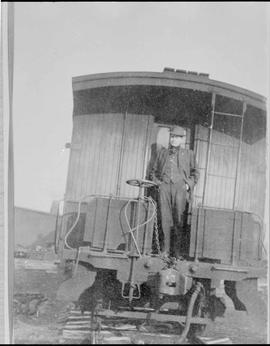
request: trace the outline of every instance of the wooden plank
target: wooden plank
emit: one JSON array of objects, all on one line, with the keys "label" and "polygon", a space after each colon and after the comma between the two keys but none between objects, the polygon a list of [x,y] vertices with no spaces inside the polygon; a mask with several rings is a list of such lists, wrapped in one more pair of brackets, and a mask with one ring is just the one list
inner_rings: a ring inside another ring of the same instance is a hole
[{"label": "wooden plank", "polygon": [[222,264],[223,263],[227,264],[231,263],[232,249],[233,240],[234,218],[234,212],[218,211],[212,211],[208,210],[206,213],[206,217],[204,226],[205,228],[205,234],[203,244],[203,257],[216,259],[220,259]]},{"label": "wooden plank", "polygon": [[240,159],[239,185],[237,191],[236,205],[237,209],[243,210],[255,213],[259,215],[263,220],[264,216],[264,205],[266,189],[266,143],[265,139],[263,139],[251,145],[246,143],[242,143],[241,160]]},{"label": "wooden plank", "polygon": [[260,241],[260,223],[255,223],[253,218],[251,214],[245,213],[243,216],[242,224],[243,230],[241,237],[240,257],[240,261],[246,263],[251,264],[258,260],[259,258],[258,246]]},{"label": "wooden plank", "polygon": [[[192,216],[191,237],[190,256],[198,258],[208,258],[221,260],[221,263],[227,264],[231,264],[232,256],[233,233],[234,221],[234,213],[230,211],[220,210],[214,210],[202,208],[198,208]],[[239,246],[237,242],[235,242],[236,250],[237,250]],[[235,236],[239,235],[240,228],[235,235]]]},{"label": "wooden plank", "polygon": [[[122,168],[120,194],[121,196],[130,197],[137,197],[138,193],[138,188],[126,184],[126,180],[135,178],[142,179],[146,177],[146,158],[148,154],[150,144],[148,138],[150,136],[150,132],[153,126],[153,117],[144,115],[132,114],[127,114],[127,119],[126,130],[128,134],[125,139],[124,148],[124,152],[122,164]],[[146,146],[147,148],[147,152],[145,152]]]},{"label": "wooden plank", "polygon": [[230,338],[226,337],[222,338],[209,337],[205,337],[197,336],[196,339],[197,343],[204,344],[212,344],[216,345],[223,344],[232,344],[232,342]]},{"label": "wooden plank", "polygon": [[194,257],[196,253],[195,254],[197,243],[197,237],[198,233],[197,228],[198,216],[199,208],[195,208],[197,209],[193,209],[191,223],[190,241],[189,254],[190,257]]},{"label": "wooden plank", "polygon": [[234,215],[233,237],[232,248],[232,263],[233,265],[237,265],[240,258],[240,243],[241,239],[240,239],[242,228],[242,214],[239,212],[235,212]]},{"label": "wooden plank", "polygon": [[203,253],[203,244],[204,230],[205,212],[203,208],[199,208],[198,210],[197,223],[196,245],[195,252],[195,256],[198,258],[202,257]]}]

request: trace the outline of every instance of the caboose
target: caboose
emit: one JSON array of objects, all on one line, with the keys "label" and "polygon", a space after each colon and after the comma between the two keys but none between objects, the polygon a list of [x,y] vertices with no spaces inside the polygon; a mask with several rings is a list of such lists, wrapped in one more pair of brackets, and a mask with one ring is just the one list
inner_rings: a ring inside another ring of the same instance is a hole
[{"label": "caboose", "polygon": [[[219,293],[222,286],[237,310],[248,310],[250,300],[255,300],[258,277],[265,275],[264,258],[264,223],[266,179],[266,101],[264,97],[245,89],[210,79],[208,74],[165,68],[163,72],[128,72],[93,74],[73,78],[73,128],[63,213],[58,219],[56,233],[56,250],[60,257],[63,269],[70,277],[59,291],[59,297],[67,295],[73,300],[83,301],[83,297],[92,297],[87,305],[94,309],[99,306],[103,315],[143,318],[150,312],[153,319],[178,321],[184,328],[181,341],[189,332],[201,331],[209,320],[222,315],[225,310],[224,301]],[[148,174],[159,148],[168,146],[170,128],[176,125],[183,127],[187,133],[186,147],[194,151],[200,172],[200,179],[195,188],[192,201],[186,206],[184,228],[177,242],[171,241],[180,251],[181,257],[164,259],[160,255],[160,244],[162,233],[155,197],[157,191],[154,183],[149,180]]]}]

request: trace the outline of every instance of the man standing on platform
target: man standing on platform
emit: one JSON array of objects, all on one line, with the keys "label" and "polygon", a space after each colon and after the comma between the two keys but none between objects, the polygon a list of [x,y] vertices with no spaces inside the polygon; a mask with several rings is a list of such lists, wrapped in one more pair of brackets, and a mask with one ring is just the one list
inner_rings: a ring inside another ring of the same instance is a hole
[{"label": "man standing on platform", "polygon": [[170,255],[171,247],[170,240],[172,227],[177,232],[179,232],[183,223],[183,214],[188,200],[191,200],[193,189],[199,178],[199,173],[193,151],[185,148],[186,138],[186,130],[181,127],[177,126],[172,128],[170,133],[169,148],[167,149],[163,147],[158,153],[152,169],[150,173],[150,179],[156,183],[159,187],[158,201],[164,238],[164,243],[162,249],[163,255]]}]

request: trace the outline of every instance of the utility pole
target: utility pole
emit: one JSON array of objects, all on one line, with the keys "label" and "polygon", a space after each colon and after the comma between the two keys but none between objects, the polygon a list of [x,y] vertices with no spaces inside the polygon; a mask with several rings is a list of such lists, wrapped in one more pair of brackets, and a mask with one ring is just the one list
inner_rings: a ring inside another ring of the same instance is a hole
[{"label": "utility pole", "polygon": [[14,254],[14,176],[13,153],[13,124],[12,115],[13,93],[13,68],[14,46],[14,2],[1,2],[1,70],[0,115],[0,344],[9,344],[13,342],[13,318],[12,314],[13,306],[13,292]]}]

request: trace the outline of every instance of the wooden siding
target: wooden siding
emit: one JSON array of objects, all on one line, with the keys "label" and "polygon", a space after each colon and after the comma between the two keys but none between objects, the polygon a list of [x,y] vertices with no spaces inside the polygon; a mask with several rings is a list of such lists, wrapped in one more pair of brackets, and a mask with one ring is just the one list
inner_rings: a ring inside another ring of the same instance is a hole
[{"label": "wooden siding", "polygon": [[[131,248],[128,249],[128,244],[133,243],[131,240],[128,226],[125,215],[125,208],[128,202],[126,199],[120,199],[98,198],[89,202],[87,208],[85,230],[82,239],[85,242],[90,242],[92,247],[96,247],[101,249],[105,247],[109,249],[125,249],[131,250]],[[151,253],[152,237],[152,233],[148,230],[153,228],[153,221],[149,224],[139,229],[138,238],[138,246],[142,252],[143,239],[145,235],[147,238],[147,251]],[[137,202],[131,202],[126,211],[128,221],[131,227],[135,227],[136,214],[137,206]],[[144,223],[148,217],[148,213],[147,204],[143,203],[144,207],[141,208],[139,223],[140,224]],[[150,204],[149,209],[150,216],[153,212],[153,211]],[[74,235],[78,234],[78,231],[73,231]],[[136,236],[136,231],[133,235]]]},{"label": "wooden siding", "polygon": [[149,154],[150,136],[153,124],[153,118],[150,116],[139,115],[135,115],[127,114],[126,123],[126,134],[124,140],[124,147],[121,174],[119,178],[120,186],[120,190],[119,195],[125,197],[138,197],[138,188],[129,185],[125,182],[129,179],[136,178],[145,178],[146,174],[146,166]]},{"label": "wooden siding", "polygon": [[137,197],[138,193],[138,189],[126,184],[126,180],[134,178],[144,178],[145,174],[149,143],[149,134],[151,130],[153,120],[151,116],[128,114],[93,114],[74,117],[73,132],[68,175],[66,191],[66,200],[78,200],[85,195],[94,194],[111,195],[129,197]]},{"label": "wooden siding", "polygon": [[254,264],[261,259],[260,240],[261,224],[250,214],[237,211],[227,210],[216,210],[204,208],[197,208],[192,215],[190,257],[205,258],[218,260],[224,264],[249,265]]},{"label": "wooden siding", "polygon": [[236,209],[243,210],[255,213],[263,219],[264,217],[264,208],[266,192],[266,141],[267,140],[263,139],[251,145],[249,144],[243,143],[241,151],[241,155],[239,177],[239,181],[236,199]]},{"label": "wooden siding", "polygon": [[[225,208],[233,209],[234,189],[236,174],[236,166],[238,151],[239,140],[230,136],[213,130],[211,150],[209,161],[208,173],[204,199],[204,206],[208,207]],[[238,180],[236,190],[236,202],[235,209],[255,213],[264,218],[265,185],[265,177],[266,171],[265,155],[266,145],[265,138],[251,145],[242,141]],[[208,129],[197,125],[195,137],[195,144],[196,156],[201,173],[199,181],[194,191],[195,199],[194,205],[201,205],[202,201],[205,176],[205,170],[207,157],[208,139]]]}]

